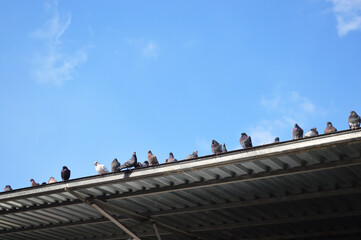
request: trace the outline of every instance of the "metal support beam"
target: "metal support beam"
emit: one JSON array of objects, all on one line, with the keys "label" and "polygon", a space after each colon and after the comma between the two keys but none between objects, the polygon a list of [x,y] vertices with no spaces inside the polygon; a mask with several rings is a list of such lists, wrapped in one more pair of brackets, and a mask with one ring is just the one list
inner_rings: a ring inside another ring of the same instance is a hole
[{"label": "metal support beam", "polygon": [[156,235],[157,236],[157,240],[161,240],[161,237],[158,231],[156,223],[153,223],[153,227]]},{"label": "metal support beam", "polygon": [[70,193],[75,197],[85,203],[91,206],[104,216],[107,218],[116,225],[130,236],[135,240],[142,240],[138,237],[125,226],[116,219],[109,214],[103,209],[101,207],[94,203],[91,203],[75,192],[67,188],[64,190]]},{"label": "metal support beam", "polygon": [[122,224],[109,214],[101,208],[96,204],[92,204],[90,205],[103,215],[111,221],[125,232],[135,240],[140,240],[140,238],[138,237],[128,229]]}]

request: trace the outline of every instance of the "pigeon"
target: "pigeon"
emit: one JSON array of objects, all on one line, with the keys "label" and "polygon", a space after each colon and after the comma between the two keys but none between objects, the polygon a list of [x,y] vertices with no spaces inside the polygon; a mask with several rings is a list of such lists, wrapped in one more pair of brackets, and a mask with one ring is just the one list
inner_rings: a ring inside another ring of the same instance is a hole
[{"label": "pigeon", "polygon": [[135,167],[139,164],[137,164],[137,159],[136,152],[134,152],[131,158],[118,168],[120,170],[124,168],[128,168]]},{"label": "pigeon", "polygon": [[167,163],[174,162],[178,161],[177,160],[176,158],[175,160],[173,153],[171,152],[170,151],[168,159],[167,158],[165,162]]},{"label": "pigeon", "polygon": [[359,117],[355,111],[351,111],[350,114],[350,116],[348,118],[348,123],[351,130],[354,130],[360,127],[360,115]]},{"label": "pigeon", "polygon": [[245,133],[241,133],[240,142],[241,146],[245,149],[246,148],[251,148],[252,146],[252,141],[250,136],[246,136],[248,135]]},{"label": "pigeon", "polygon": [[327,126],[324,132],[325,134],[330,133],[336,132],[338,130],[334,127],[333,126],[331,122],[327,122]]},{"label": "pigeon", "polygon": [[317,136],[318,134],[318,132],[316,128],[312,128],[311,130],[305,133],[304,137],[308,137]]},{"label": "pigeon", "polygon": [[100,175],[104,174],[109,173],[108,169],[102,164],[98,163],[100,162],[95,161],[94,163],[96,171],[98,172],[98,175]]},{"label": "pigeon", "polygon": [[48,184],[54,183],[58,182],[53,178],[55,177],[50,177],[49,182],[48,180]]},{"label": "pigeon", "polygon": [[150,164],[149,163],[148,161],[144,161],[142,164],[142,162],[138,162],[137,165],[137,167],[146,167]]},{"label": "pigeon", "polygon": [[30,181],[32,184],[32,186],[39,186],[39,183],[35,182],[35,180],[34,179],[30,179]]},{"label": "pigeon", "polygon": [[152,153],[149,149],[148,154],[148,158],[149,166],[158,165],[159,163],[156,156],[152,154]]},{"label": "pigeon", "polygon": [[277,137],[274,139],[274,143],[276,143],[280,142],[280,141],[279,137]]},{"label": "pigeon", "polygon": [[293,140],[303,138],[303,130],[299,127],[297,123],[296,122],[294,129],[293,127],[292,136]]},{"label": "pigeon", "polygon": [[118,158],[114,158],[114,159],[111,164],[111,170],[112,172],[116,172],[120,171],[119,166],[120,168],[120,164],[117,159]]},{"label": "pigeon", "polygon": [[198,158],[198,151],[194,151],[194,152],[186,157],[185,160],[196,158]]},{"label": "pigeon", "polygon": [[222,146],[222,153],[228,152],[227,151],[227,149],[225,143],[223,143]]},{"label": "pigeon", "polygon": [[61,172],[61,177],[63,181],[67,181],[69,180],[71,171],[65,166],[63,166],[63,168]]},{"label": "pigeon", "polygon": [[218,154],[222,152],[222,147],[216,140],[212,140],[211,149],[213,153],[214,154]]},{"label": "pigeon", "polygon": [[4,193],[6,191],[12,191],[13,190],[10,185],[6,185],[4,189]]}]

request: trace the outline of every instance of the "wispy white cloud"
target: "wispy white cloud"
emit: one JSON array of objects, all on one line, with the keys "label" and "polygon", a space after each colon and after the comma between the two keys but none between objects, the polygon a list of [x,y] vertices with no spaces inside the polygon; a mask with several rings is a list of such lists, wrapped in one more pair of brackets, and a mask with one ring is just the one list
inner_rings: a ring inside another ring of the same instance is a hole
[{"label": "wispy white cloud", "polygon": [[157,58],[159,49],[158,44],[156,42],[152,41],[153,42],[149,42],[143,49],[143,51],[142,51],[144,56],[152,58]]},{"label": "wispy white cloud", "polygon": [[357,30],[361,30],[361,0],[328,0],[328,1],[333,3],[333,10],[336,16],[337,24],[337,28],[338,34],[340,37],[344,36],[351,31]]},{"label": "wispy white cloud", "polygon": [[276,117],[269,119],[265,118],[258,121],[254,127],[250,129],[249,134],[252,138],[254,145],[260,145],[274,142],[274,137],[279,136],[279,132],[283,132],[283,129],[292,129],[294,124],[297,123],[301,126],[306,125],[311,117],[324,111],[321,110],[308,98],[295,91],[284,91],[281,87],[277,87],[271,94],[261,97],[260,104],[270,113]]},{"label": "wispy white cloud", "polygon": [[32,37],[45,41],[42,50],[34,53],[33,61],[34,67],[32,70],[32,74],[37,81],[41,83],[49,83],[57,85],[61,85],[66,81],[72,79],[76,67],[87,60],[87,54],[84,47],[72,52],[68,52],[63,49],[65,49],[61,39],[71,23],[71,14],[69,13],[61,17],[57,10],[57,1],[45,5],[46,10],[51,12],[52,16],[49,20],[45,22],[43,26],[32,33]]},{"label": "wispy white cloud", "polygon": [[160,49],[159,45],[156,41],[152,40],[149,40],[147,41],[143,39],[127,39],[126,42],[131,46],[138,50],[142,55],[143,56],[149,58],[154,58],[154,59],[158,57]]}]

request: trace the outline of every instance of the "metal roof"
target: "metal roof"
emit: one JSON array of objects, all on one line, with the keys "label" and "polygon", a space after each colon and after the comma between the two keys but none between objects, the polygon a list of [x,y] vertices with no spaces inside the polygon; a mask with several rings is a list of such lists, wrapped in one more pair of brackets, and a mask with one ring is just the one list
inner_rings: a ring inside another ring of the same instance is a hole
[{"label": "metal roof", "polygon": [[361,232],[361,129],[353,131],[348,130],[325,135],[277,143],[171,163],[98,176],[94,176],[0,193],[0,239],[127,239],[260,239],[264,240],[283,239],[359,239]]}]

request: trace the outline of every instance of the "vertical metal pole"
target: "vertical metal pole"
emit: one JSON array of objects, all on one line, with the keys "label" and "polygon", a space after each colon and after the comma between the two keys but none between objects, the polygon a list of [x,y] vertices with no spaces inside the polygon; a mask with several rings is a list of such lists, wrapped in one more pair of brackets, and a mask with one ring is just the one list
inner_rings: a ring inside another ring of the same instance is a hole
[{"label": "vertical metal pole", "polygon": [[92,208],[93,207],[99,212],[106,217],[120,228],[129,235],[135,240],[142,240],[138,237],[128,229],[122,224],[105,211],[96,204],[91,204]]},{"label": "vertical metal pole", "polygon": [[157,228],[156,223],[153,223],[153,227],[157,237],[157,240],[161,240],[161,237],[159,233]]}]

